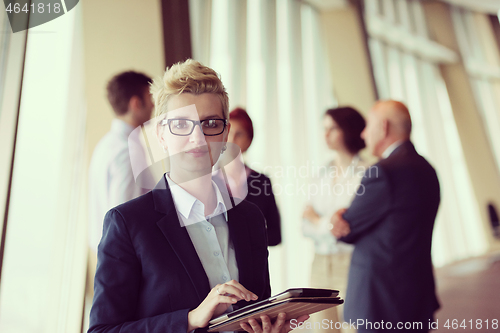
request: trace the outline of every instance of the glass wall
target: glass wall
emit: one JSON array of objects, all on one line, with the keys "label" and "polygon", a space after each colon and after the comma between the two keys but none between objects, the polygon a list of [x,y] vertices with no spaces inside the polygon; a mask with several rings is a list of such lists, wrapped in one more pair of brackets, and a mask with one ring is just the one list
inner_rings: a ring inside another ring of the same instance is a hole
[{"label": "glass wall", "polygon": [[29,30],[24,70],[14,166],[0,288],[0,331],[4,333],[44,332],[57,333],[80,332],[85,282],[86,258],[86,234],[85,211],[81,209],[81,196],[85,179],[83,165],[83,141],[85,130],[85,112],[83,96],[83,77],[80,10],[80,6],[57,19]]},{"label": "glass wall", "polygon": [[376,83],[380,99],[394,99],[404,102],[409,108],[413,122],[412,140],[416,148],[436,169],[441,185],[441,204],[438,214],[433,241],[433,257],[435,265],[439,266],[457,260],[484,253],[486,249],[486,239],[483,228],[479,226],[480,217],[476,201],[473,194],[471,183],[446,87],[439,71],[439,64],[456,63],[460,59],[455,52],[429,39],[424,13],[420,1],[378,0],[364,1],[370,50]]},{"label": "glass wall", "polygon": [[[6,65],[8,53],[8,47],[11,33],[9,33],[10,29],[8,18],[6,12],[2,11],[0,14],[0,31],[2,32],[0,35],[0,87],[3,87],[5,85]],[[2,103],[3,91],[0,91],[0,106]],[[1,113],[1,107],[0,110]]]},{"label": "glass wall", "polygon": [[[210,66],[220,73],[229,93],[231,108],[239,106],[245,108],[252,119],[255,130],[253,142],[244,159],[250,167],[266,174],[271,178],[276,198],[281,212],[283,240],[282,246],[270,248],[270,266],[273,290],[277,292],[291,286],[308,285],[310,263],[313,253],[311,244],[301,236],[301,215],[307,200],[307,194],[304,188],[309,179],[306,173],[315,165],[320,165],[327,160],[321,129],[322,114],[328,108],[336,105],[328,75],[327,64],[321,40],[318,15],[316,10],[304,2],[283,0],[234,1],[230,0],[212,1],[191,0],[190,4],[193,51],[194,57]],[[302,169],[302,176],[298,174]]]},{"label": "glass wall", "polygon": [[453,6],[452,13],[454,27],[461,53],[477,103],[483,123],[484,129],[488,136],[489,142],[493,151],[499,172],[500,172],[500,57],[499,52],[490,21],[487,15],[470,11]]}]

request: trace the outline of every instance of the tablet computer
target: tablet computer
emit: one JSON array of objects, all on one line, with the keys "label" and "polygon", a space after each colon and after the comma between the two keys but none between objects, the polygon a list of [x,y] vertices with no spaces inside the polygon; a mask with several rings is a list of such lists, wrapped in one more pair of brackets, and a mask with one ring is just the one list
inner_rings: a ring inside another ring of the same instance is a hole
[{"label": "tablet computer", "polygon": [[260,308],[264,306],[268,306],[269,304],[278,302],[282,300],[296,298],[333,297],[337,297],[339,292],[338,290],[327,289],[305,288],[292,288],[284,291],[267,299],[257,302],[234,311],[222,315],[216,318],[212,319],[208,324],[213,325],[236,316],[240,315],[241,313]]},{"label": "tablet computer", "polygon": [[279,313],[287,313],[287,320],[297,318],[303,315],[307,315],[327,309],[338,305],[343,304],[343,300],[337,297],[329,298],[328,296],[323,298],[294,298],[282,300],[271,304],[244,312],[216,324],[209,326],[208,332],[231,331],[244,331],[241,328],[240,323],[253,319],[261,323],[260,315],[267,315],[272,322],[276,319]]},{"label": "tablet computer", "polygon": [[[281,312],[286,312],[281,308],[287,304],[285,309],[290,310],[292,304],[294,309],[309,309],[307,304],[313,304],[315,308],[324,306],[322,309],[307,313],[305,311],[303,314],[313,313],[337,305],[344,303],[338,296],[339,291],[330,289],[300,288],[292,288],[269,298],[215,318],[209,322],[209,329],[214,329],[223,323],[225,327],[228,322],[238,321],[237,326],[239,330],[239,320],[250,319],[249,316],[258,314],[257,317],[261,314],[272,309],[276,310],[278,305],[279,307],[274,318]],[[286,316],[292,319],[290,312]],[[219,330],[235,330],[223,328]]]}]

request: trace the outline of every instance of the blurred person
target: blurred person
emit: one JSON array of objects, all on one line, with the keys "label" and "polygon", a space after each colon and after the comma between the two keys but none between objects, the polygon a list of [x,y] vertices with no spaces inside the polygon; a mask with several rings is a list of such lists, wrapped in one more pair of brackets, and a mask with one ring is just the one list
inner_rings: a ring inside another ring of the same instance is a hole
[{"label": "blurred person", "polygon": [[[106,214],[102,239],[99,246],[94,298],[90,316],[90,333],[137,333],[165,332],[169,333],[206,332],[209,320],[231,310],[270,297],[267,240],[264,216],[254,204],[244,201],[228,210],[229,202],[222,197],[220,190],[212,179],[212,168],[224,151],[230,127],[228,120],[228,98],[226,90],[216,72],[198,62],[188,59],[169,68],[161,79],[156,80],[151,88],[155,104],[155,127],[159,143],[169,156],[170,172],[165,174],[152,191],[112,209]],[[249,332],[278,333],[290,331],[290,324],[285,321],[286,314],[282,314],[273,324],[266,315],[263,319],[265,330],[254,319],[242,327]],[[309,316],[303,316],[297,320],[301,322]]]},{"label": "blurred person", "polygon": [[370,332],[385,331],[391,328],[405,330],[397,323],[421,323],[421,325],[410,325],[405,328],[413,332],[428,332],[428,322],[433,320],[434,312],[440,307],[436,296],[431,253],[432,234],[435,219],[440,201],[440,191],[438,179],[434,169],[423,157],[418,154],[410,140],[411,128],[411,119],[407,107],[399,101],[378,101],[368,114],[367,125],[362,135],[371,153],[382,159],[365,173],[361,185],[363,192],[359,192],[348,209],[340,210],[332,217],[333,228],[332,233],[342,241],[355,245],[349,275],[348,286],[345,304],[345,318],[354,322],[359,319],[364,321],[364,325],[358,325],[358,332]]},{"label": "blurred person", "polygon": [[[310,187],[311,191],[309,203],[304,211],[302,229],[303,235],[314,240],[315,252],[311,273],[311,285],[315,288],[335,289],[340,291],[340,295],[345,295],[347,283],[347,279],[353,246],[339,241],[332,235],[330,219],[338,209],[349,206],[356,192],[367,165],[359,156],[359,151],[366,146],[360,135],[365,127],[365,120],[359,112],[350,107],[340,107],[327,110],[323,118],[324,136],[328,148],[336,152],[336,158],[329,163],[325,169],[321,169],[321,175],[314,182],[315,187]],[[335,322],[342,322],[342,305],[311,315],[311,323],[322,323],[324,319]],[[348,332],[349,329],[340,329],[329,326],[328,329],[316,329],[315,332]]]},{"label": "blurred person", "polygon": [[[144,194],[147,190],[142,188],[135,180],[132,169],[129,142],[129,136],[134,129],[150,119],[154,105],[149,91],[149,87],[152,81],[150,77],[134,71],[127,71],[114,76],[107,85],[107,98],[115,114],[110,130],[99,142],[94,150],[90,165],[89,174],[89,246],[95,257],[97,251],[97,247],[102,235],[103,219],[107,211],[113,207]],[[141,152],[140,143],[138,142],[133,146]]]},{"label": "blurred person", "polygon": [[[248,189],[245,199],[259,207],[265,218],[267,227],[268,243],[269,246],[274,246],[281,243],[281,235],[280,216],[279,212],[272,189],[271,180],[265,175],[253,170],[244,164],[246,178],[238,179],[238,177],[231,177],[229,181],[238,182],[245,182]],[[252,143],[254,131],[251,119],[245,110],[241,108],[237,108],[230,112],[229,117],[231,125],[231,130],[228,137],[228,142],[236,144],[240,149],[242,154],[246,152]],[[243,184],[234,184],[231,188],[241,189]],[[233,193],[237,198],[239,194]],[[231,169],[227,172],[231,175]]]}]

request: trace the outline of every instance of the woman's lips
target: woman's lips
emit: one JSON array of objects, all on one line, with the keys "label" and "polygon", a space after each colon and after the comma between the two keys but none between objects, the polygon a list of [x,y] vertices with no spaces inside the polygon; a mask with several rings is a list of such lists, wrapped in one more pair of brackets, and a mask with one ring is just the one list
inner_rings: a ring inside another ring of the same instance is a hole
[{"label": "woman's lips", "polygon": [[208,153],[208,150],[206,149],[193,149],[191,150],[185,152],[189,154],[190,154],[194,157],[199,157],[203,156]]}]

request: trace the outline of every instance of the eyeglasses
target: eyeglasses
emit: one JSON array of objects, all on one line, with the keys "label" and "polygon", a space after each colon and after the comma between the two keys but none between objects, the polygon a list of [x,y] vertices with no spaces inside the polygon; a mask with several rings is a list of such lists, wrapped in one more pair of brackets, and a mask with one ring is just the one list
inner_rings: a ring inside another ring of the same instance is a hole
[{"label": "eyeglasses", "polygon": [[168,125],[170,131],[173,135],[182,136],[187,136],[192,134],[196,125],[199,125],[202,131],[205,136],[214,136],[219,135],[224,132],[226,126],[228,121],[224,119],[207,119],[200,121],[196,121],[188,119],[165,119],[160,122],[160,125],[164,126]]}]

